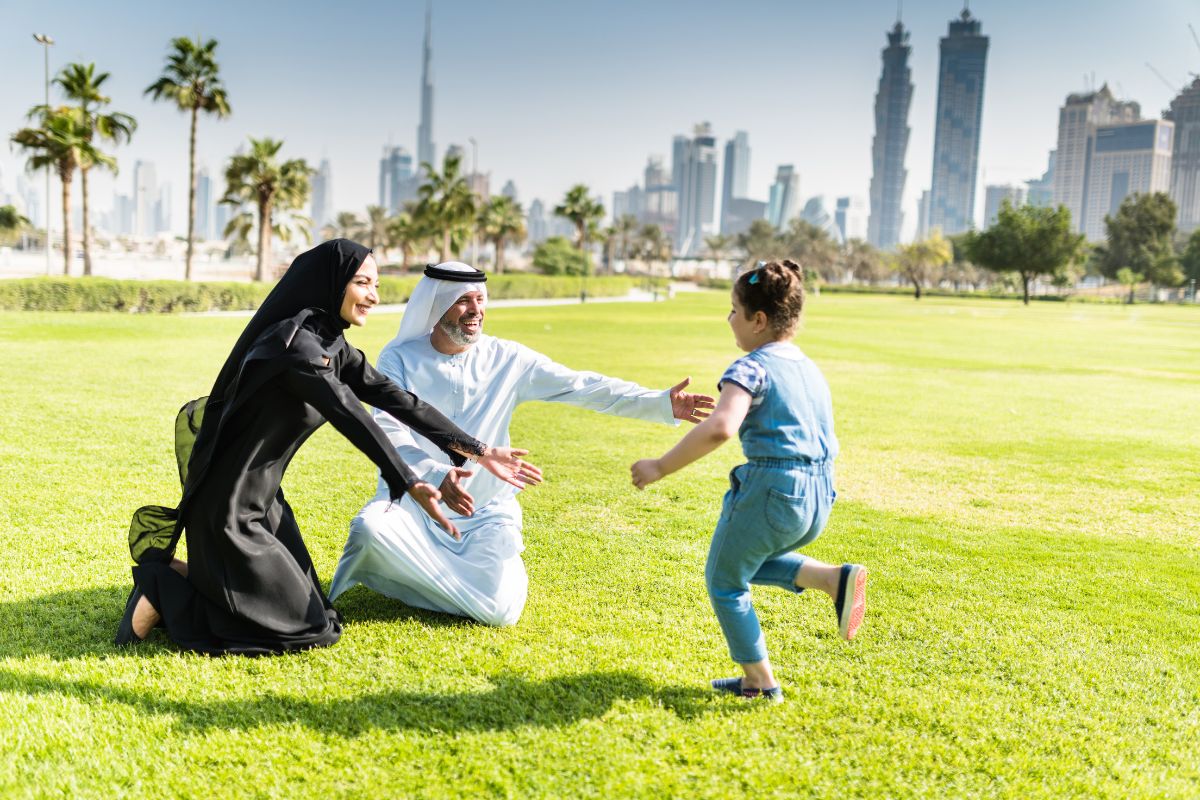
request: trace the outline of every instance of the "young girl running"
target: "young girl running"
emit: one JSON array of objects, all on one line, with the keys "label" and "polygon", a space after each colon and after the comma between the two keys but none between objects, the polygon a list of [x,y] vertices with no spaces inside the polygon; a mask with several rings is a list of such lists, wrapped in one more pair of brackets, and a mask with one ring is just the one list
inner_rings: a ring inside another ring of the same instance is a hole
[{"label": "young girl running", "polygon": [[830,565],[792,552],[814,540],[825,527],[835,498],[833,462],[838,452],[829,388],[818,367],[791,342],[800,320],[804,299],[802,269],[792,261],[770,262],[740,276],[733,287],[729,320],[738,347],[748,353],[731,364],[719,382],[720,397],[714,412],[661,458],[638,460],[631,468],[634,485],[640,489],[710,453],[738,432],[748,462],[732,470],[704,572],[709,595],[734,661],[742,667],[743,677],[712,680],[712,688],[746,697],[782,701],[783,693],[773,675],[760,626],[750,599],[749,584],[772,585],[797,593],[818,588],[833,598],[841,636],[848,640],[855,636],[864,616],[867,570],[859,564]]}]

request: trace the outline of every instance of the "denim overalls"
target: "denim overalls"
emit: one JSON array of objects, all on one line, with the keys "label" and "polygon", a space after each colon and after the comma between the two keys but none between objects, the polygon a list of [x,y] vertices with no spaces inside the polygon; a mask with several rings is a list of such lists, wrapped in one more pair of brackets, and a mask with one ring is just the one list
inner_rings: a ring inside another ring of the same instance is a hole
[{"label": "denim overalls", "polygon": [[730,473],[731,488],[725,495],[706,564],[706,582],[709,595],[735,662],[757,662],[766,658],[765,641],[750,599],[749,584],[772,585],[794,592],[802,591],[792,583],[804,559],[793,551],[817,538],[826,524],[835,498],[833,461],[838,452],[829,387],[816,365],[791,343],[770,342],[734,362],[720,380],[744,387],[753,396],[751,408],[738,432],[747,461]]}]

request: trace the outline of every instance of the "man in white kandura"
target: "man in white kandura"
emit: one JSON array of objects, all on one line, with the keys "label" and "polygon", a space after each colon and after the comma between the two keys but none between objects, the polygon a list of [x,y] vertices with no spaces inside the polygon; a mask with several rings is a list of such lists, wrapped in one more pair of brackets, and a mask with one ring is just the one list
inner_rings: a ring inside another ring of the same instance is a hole
[{"label": "man in white kandura", "polygon": [[[486,302],[486,275],[463,263],[449,262],[427,267],[408,304],[397,336],[382,349],[377,366],[385,375],[436,408],[469,433],[496,446],[508,446],[510,421],[517,405],[530,400],[560,402],[615,415],[670,424],[676,420],[701,421],[713,406],[713,398],[685,392],[689,378],[668,390],[657,391],[595,373],[573,371],[520,344],[482,334]],[[450,464],[439,449],[383,412],[375,416],[401,457],[421,479],[439,487],[459,539],[438,527],[407,498],[390,505],[385,484],[351,522],[349,537],[330,586],[330,601],[358,583],[415,607],[469,617],[494,626],[515,624],[526,604],[528,581],[523,561],[522,516],[516,489],[485,472],[476,475]],[[541,482],[541,472],[527,463],[520,478],[527,485]]]}]

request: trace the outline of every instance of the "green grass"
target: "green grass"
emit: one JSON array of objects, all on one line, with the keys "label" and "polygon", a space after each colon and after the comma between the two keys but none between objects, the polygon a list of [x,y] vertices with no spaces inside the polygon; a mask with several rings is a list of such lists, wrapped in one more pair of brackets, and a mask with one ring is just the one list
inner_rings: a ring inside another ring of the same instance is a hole
[{"label": "green grass", "polygon": [[[628,463],[668,448],[679,431],[550,405],[525,405],[514,423],[514,441],[531,448],[548,481],[523,499],[531,600],[518,626],[499,630],[416,610],[358,588],[338,601],[348,625],[334,648],[275,659],[208,658],[182,654],[160,640],[130,651],[109,645],[130,583],[124,532],[137,505],[177,499],[170,424],[181,402],[204,393],[244,320],[224,318],[0,313],[0,410],[0,797],[444,797],[1196,797],[1200,788],[1200,321],[1196,310],[841,296],[813,298],[799,341],[830,378],[843,451],[838,464],[839,497],[828,531],[807,551],[822,560],[860,560],[872,569],[868,617],[855,643],[840,642],[828,600],[762,589],[755,598],[788,702],[780,707],[751,706],[710,694],[706,679],[734,673],[703,589],[703,561],[728,469],[740,460],[734,445],[639,494],[628,486]],[[564,362],[662,387],[688,374],[703,390],[737,354],[724,322],[727,298],[705,293],[662,304],[496,309],[488,327]],[[332,431],[323,428],[300,453],[285,484],[321,576],[330,578],[351,516],[374,489],[373,467]],[[381,317],[351,336],[372,358],[396,329],[397,318]]]}]

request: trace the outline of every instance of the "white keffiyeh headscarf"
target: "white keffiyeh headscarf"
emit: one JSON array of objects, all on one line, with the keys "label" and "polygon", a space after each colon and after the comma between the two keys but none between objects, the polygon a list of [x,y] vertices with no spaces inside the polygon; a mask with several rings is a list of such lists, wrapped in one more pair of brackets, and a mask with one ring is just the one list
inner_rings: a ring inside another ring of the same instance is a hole
[{"label": "white keffiyeh headscarf", "polygon": [[[398,333],[391,344],[395,344],[429,335],[433,328],[449,308],[464,294],[475,291],[482,293],[486,302],[487,295],[486,284],[482,282],[468,282],[440,279],[426,275],[421,278],[407,304]],[[462,262],[451,261],[435,265],[436,269],[451,272],[477,273],[476,269]]]}]

